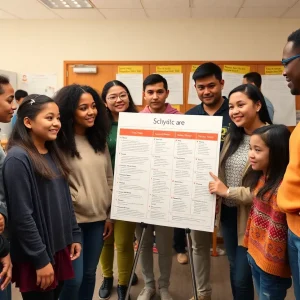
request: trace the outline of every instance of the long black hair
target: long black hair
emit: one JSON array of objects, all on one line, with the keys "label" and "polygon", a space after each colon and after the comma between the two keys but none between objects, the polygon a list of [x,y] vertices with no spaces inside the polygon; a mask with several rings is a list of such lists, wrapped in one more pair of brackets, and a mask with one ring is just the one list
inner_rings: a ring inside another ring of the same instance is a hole
[{"label": "long black hair", "polygon": [[[128,95],[129,101],[129,105],[126,111],[127,112],[138,112],[138,111],[128,88],[127,87],[124,83],[118,80],[113,80],[106,83],[103,88],[101,95],[102,100],[106,103],[106,97],[110,88],[114,86],[119,86],[125,89],[125,90]],[[108,114],[111,121],[113,121],[113,117],[111,112],[107,107]]]},{"label": "long black hair", "polygon": [[98,112],[93,126],[86,129],[86,136],[90,144],[96,152],[105,152],[106,141],[109,131],[109,122],[105,106],[96,90],[89,86],[84,85],[72,84],[59,90],[53,98],[59,107],[60,111],[62,128],[61,129],[58,136],[58,145],[68,156],[80,158],[80,154],[77,149],[75,140],[74,123],[74,115],[81,97],[85,93],[89,93],[93,98]]},{"label": "long black hair", "polygon": [[[290,132],[285,125],[272,125],[259,128],[254,131],[252,135],[256,135],[260,136],[263,141],[269,149],[269,157],[268,168],[266,174],[266,181],[264,185],[258,192],[256,196],[261,199],[265,199],[266,194],[270,192],[270,196],[267,200],[269,199],[279,186],[279,185],[282,180],[289,162],[289,144]],[[252,170],[249,174],[249,177],[244,179],[249,183],[251,190],[253,190],[262,174],[262,171],[256,171]]]},{"label": "long black hair", "polygon": [[[269,115],[264,97],[260,91],[257,87],[251,84],[243,84],[233,89],[229,94],[228,98],[230,99],[230,96],[235,93],[240,92],[244,94],[251,100],[255,103],[261,102],[261,108],[258,113],[260,121],[264,123],[272,124],[272,122]],[[225,154],[222,163],[223,167],[227,160],[238,148],[243,139],[245,132],[243,127],[236,126],[234,122],[231,122],[228,133],[230,140],[230,146],[228,150]]]},{"label": "long black hair", "polygon": [[[32,162],[34,170],[37,174],[45,178],[50,179],[58,177],[50,167],[46,159],[39,153],[32,140],[30,133],[31,129],[28,129],[24,124],[24,120],[26,117],[32,120],[34,120],[47,103],[54,103],[54,100],[45,95],[32,94],[24,98],[24,100],[20,106],[17,113],[17,120],[9,140],[8,143],[8,151],[14,146],[18,146],[23,148],[28,154]],[[59,152],[56,141],[47,141],[45,145],[55,164],[62,176],[66,178],[69,173],[69,169],[63,157]]]}]

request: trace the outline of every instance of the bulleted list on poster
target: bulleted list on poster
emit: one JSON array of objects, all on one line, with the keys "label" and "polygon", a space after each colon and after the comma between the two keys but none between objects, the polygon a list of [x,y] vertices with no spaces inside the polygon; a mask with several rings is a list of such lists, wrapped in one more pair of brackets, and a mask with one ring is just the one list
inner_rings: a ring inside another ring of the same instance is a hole
[{"label": "bulleted list on poster", "polygon": [[211,179],[209,172],[218,173],[219,157],[222,122],[222,117],[154,114],[120,113],[119,120],[114,177],[114,183],[111,218],[134,222],[198,230],[212,232],[214,229],[216,197],[208,192],[208,184]]}]

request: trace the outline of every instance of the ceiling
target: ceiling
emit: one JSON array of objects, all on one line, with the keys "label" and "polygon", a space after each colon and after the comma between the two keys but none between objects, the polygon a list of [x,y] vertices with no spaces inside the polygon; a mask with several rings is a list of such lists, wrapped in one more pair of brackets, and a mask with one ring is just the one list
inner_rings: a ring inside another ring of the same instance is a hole
[{"label": "ceiling", "polygon": [[39,19],[81,19],[92,20],[121,19],[132,20],[155,19],[219,18],[300,18],[300,0],[90,0],[94,8],[90,9],[50,9],[37,0],[0,0],[0,19],[22,19],[26,20]]}]

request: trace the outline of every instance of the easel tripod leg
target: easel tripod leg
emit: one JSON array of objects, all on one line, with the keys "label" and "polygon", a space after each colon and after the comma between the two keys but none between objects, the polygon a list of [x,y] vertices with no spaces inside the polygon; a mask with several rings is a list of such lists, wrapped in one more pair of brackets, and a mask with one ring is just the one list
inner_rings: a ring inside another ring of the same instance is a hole
[{"label": "easel tripod leg", "polygon": [[186,232],[186,236],[188,249],[188,253],[190,265],[190,269],[192,277],[193,290],[194,300],[197,300],[198,298],[197,294],[197,290],[195,274],[193,258],[192,249],[191,235],[190,237],[191,230],[190,229],[186,229],[185,232]]},{"label": "easel tripod leg", "polygon": [[133,265],[127,290],[125,300],[129,300],[130,294],[130,290],[131,288],[134,275],[138,261],[140,255],[142,243],[143,243],[145,232],[147,228],[147,224],[143,223],[140,224],[140,225],[142,228],[142,233],[140,239],[138,243],[138,246],[136,254],[134,258],[134,260]]}]

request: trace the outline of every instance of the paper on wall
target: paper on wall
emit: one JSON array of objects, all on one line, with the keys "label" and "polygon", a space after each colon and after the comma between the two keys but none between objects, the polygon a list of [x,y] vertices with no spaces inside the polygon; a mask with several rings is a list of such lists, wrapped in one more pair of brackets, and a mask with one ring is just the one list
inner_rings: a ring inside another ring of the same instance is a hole
[{"label": "paper on wall", "polygon": [[160,74],[167,80],[169,91],[169,95],[166,101],[171,104],[177,104],[182,105],[183,103],[183,74],[181,73],[177,73],[179,74]]},{"label": "paper on wall", "polygon": [[242,74],[223,72],[223,74],[222,76],[224,80],[224,87],[222,93],[223,96],[228,97],[229,94],[233,89],[242,84],[243,80],[243,74]]},{"label": "paper on wall", "polygon": [[57,75],[55,74],[35,74],[25,73],[20,76],[22,77],[21,78],[19,88],[24,90],[28,92],[28,94],[37,94],[46,95],[52,98],[57,89]]},{"label": "paper on wall", "polygon": [[138,105],[142,105],[143,103],[143,98],[142,94],[143,88],[142,90],[143,84],[143,74],[134,74],[118,73],[120,74],[116,74],[116,79],[122,82],[126,85],[129,90],[135,104]]},{"label": "paper on wall", "polygon": [[265,96],[270,100],[274,107],[274,123],[281,124],[288,126],[296,126],[296,106],[295,97],[290,93],[290,89],[287,87],[285,79],[282,75],[262,75],[262,91]]},{"label": "paper on wall", "polygon": [[189,83],[189,87],[188,100],[188,104],[192,104],[197,105],[201,103],[201,101],[198,96],[196,90],[195,86],[194,85],[195,83],[192,77],[193,76],[193,72],[190,73]]},{"label": "paper on wall", "polygon": [[156,66],[156,73],[161,75],[166,79],[168,84],[168,88],[170,92],[168,98],[167,97],[167,102],[171,104],[177,104],[182,105],[183,103],[183,79],[182,66],[180,65],[168,65],[164,66]]}]

